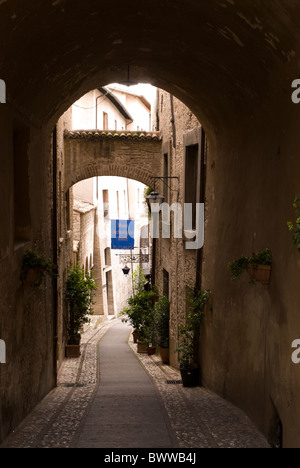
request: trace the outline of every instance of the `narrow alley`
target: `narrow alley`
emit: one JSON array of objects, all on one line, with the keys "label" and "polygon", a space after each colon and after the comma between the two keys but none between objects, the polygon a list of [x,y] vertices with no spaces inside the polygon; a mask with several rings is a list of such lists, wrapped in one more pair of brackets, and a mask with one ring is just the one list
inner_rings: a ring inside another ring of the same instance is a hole
[{"label": "narrow alley", "polygon": [[300,154],[300,0],[200,0],[140,0],[105,2],[101,0],[0,0],[0,443],[4,447],[64,447],[137,448],[194,449],[205,447],[251,447],[300,448]]},{"label": "narrow alley", "polygon": [[83,336],[84,351],[80,359],[66,361],[60,373],[58,386],[47,396],[0,447],[5,448],[175,448],[269,448],[269,444],[241,410],[204,388],[185,388],[177,384],[180,380],[180,372],[164,364],[156,356],[150,357],[145,354],[137,354],[131,335],[132,329],[118,319],[100,324],[92,323]]}]

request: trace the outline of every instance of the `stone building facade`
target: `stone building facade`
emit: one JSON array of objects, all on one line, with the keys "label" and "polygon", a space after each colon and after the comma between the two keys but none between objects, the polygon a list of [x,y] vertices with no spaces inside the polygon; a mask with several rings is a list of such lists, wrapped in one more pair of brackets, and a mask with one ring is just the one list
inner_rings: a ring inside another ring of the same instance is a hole
[{"label": "stone building facade", "polygon": [[[68,188],[76,173],[81,180],[68,189],[73,201],[72,232],[74,249],[73,253],[74,261],[87,272],[93,270],[93,276],[98,288],[95,294],[94,314],[107,317],[119,314],[127,304],[127,300],[133,292],[131,279],[137,265],[130,263],[130,273],[128,277],[124,277],[120,260],[121,251],[111,249],[111,220],[135,220],[135,243],[133,253],[139,253],[140,245],[140,232],[143,226],[149,222],[144,203],[143,205],[145,185],[134,179],[134,172],[129,171],[132,164],[137,170],[143,165],[139,163],[143,157],[143,141],[132,147],[123,140],[126,133],[132,138],[133,131],[149,133],[150,127],[151,105],[143,96],[135,94],[131,89],[115,84],[91,91],[76,102],[66,113],[69,117],[68,136],[64,143],[64,188]],[[128,177],[117,177],[117,173],[110,169],[106,176],[94,177],[85,172],[85,166],[96,174],[98,166],[101,174],[105,165],[115,159],[121,168],[129,168]],[[82,135],[94,134],[94,138],[86,138]],[[127,156],[129,163],[124,162]]]},{"label": "stone building facade", "polygon": [[[158,182],[160,193],[164,195],[165,201],[171,206],[177,202],[182,208],[185,203],[200,203],[200,183],[205,184],[204,177],[200,182],[201,162],[206,163],[206,148],[204,132],[198,120],[186,106],[167,92],[159,89],[157,91],[156,108],[153,114],[152,126],[162,134],[162,162],[160,174],[163,178]],[[176,349],[178,345],[178,334],[179,326],[185,323],[188,310],[188,296],[195,287],[201,288],[201,274],[202,250],[190,250],[186,249],[188,241],[184,234],[182,225],[182,236],[178,239],[174,238],[174,218],[171,211],[171,239],[160,239],[157,244],[156,265],[156,282],[161,294],[167,294],[170,300],[171,306],[170,336],[171,340],[170,347],[170,356],[172,365],[178,365]]]}]

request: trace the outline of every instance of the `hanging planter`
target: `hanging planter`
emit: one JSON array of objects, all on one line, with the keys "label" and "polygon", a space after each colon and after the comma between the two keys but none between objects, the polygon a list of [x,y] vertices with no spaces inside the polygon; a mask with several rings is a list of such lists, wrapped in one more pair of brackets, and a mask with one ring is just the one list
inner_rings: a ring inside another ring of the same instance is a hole
[{"label": "hanging planter", "polygon": [[31,269],[33,268],[29,269],[26,275],[22,281],[24,286],[27,287],[37,287],[40,285],[41,285],[43,277],[43,270],[39,269]]},{"label": "hanging planter", "polygon": [[58,278],[58,269],[56,265],[49,259],[47,260],[39,256],[32,250],[28,250],[25,254],[23,258],[21,273],[20,278],[24,286],[31,287],[40,287],[46,274],[53,278]]},{"label": "hanging planter", "polygon": [[262,283],[265,288],[269,287],[270,283],[272,264],[272,255],[270,249],[263,250],[265,251],[253,254],[251,257],[240,257],[239,259],[228,264],[228,267],[231,273],[231,279],[234,280],[238,278],[245,270],[248,272],[250,279],[250,284],[254,284],[258,282]]},{"label": "hanging planter", "polygon": [[268,288],[270,284],[271,272],[271,266],[269,265],[249,265],[248,267],[248,271],[250,278],[250,282],[252,278],[253,282],[260,282],[266,288]]}]

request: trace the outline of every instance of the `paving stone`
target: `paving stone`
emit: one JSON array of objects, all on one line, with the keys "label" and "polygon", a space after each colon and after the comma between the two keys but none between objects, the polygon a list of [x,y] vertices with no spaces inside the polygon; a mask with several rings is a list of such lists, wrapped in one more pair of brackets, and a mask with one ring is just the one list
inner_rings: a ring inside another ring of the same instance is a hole
[{"label": "paving stone", "polygon": [[[166,423],[173,438],[172,446],[180,448],[269,448],[269,444],[243,412],[230,403],[202,387],[192,388],[185,388],[181,385],[168,385],[167,380],[180,380],[181,376],[177,370],[163,364],[158,357],[137,353],[137,347],[130,336],[129,345],[132,351],[150,377],[148,385],[152,382],[165,414]],[[5,448],[68,448],[76,446],[98,389],[105,363],[101,367],[101,355],[98,359],[98,345],[100,340],[113,325],[120,324],[120,320],[115,320],[87,327],[82,338],[82,354],[80,358],[65,360],[58,376],[58,387],[52,390],[0,447]],[[119,406],[115,396],[109,399],[110,384],[116,386],[120,377],[130,371],[130,367],[114,377],[110,383],[106,383],[106,401],[110,406],[105,405],[107,416],[105,424],[109,424],[109,413],[114,414]],[[139,425],[133,426],[133,421],[124,421],[124,430],[130,424],[139,438],[130,440],[130,447],[139,448],[138,441],[144,445],[143,435]],[[104,433],[103,427],[91,427],[90,445],[96,445],[100,435]],[[123,437],[115,434],[114,440],[107,438],[103,442],[109,447],[119,447]],[[130,397],[130,389],[124,393],[121,388],[119,396],[125,403]],[[158,430],[162,430],[161,437],[164,437],[165,428],[161,425]],[[147,411],[143,416],[147,419]]]}]

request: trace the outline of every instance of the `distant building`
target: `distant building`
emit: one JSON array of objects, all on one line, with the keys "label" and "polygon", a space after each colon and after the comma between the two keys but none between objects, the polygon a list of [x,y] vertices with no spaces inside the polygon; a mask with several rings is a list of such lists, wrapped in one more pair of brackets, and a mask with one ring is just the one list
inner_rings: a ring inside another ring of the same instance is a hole
[{"label": "distant building", "polygon": [[[111,220],[135,220],[135,253],[149,254],[149,245],[143,240],[142,246],[140,242],[142,229],[144,234],[148,229],[148,217],[144,199],[145,185],[135,180],[116,177],[98,177],[85,180],[73,186],[73,260],[88,272],[93,269],[93,274],[98,287],[96,295],[95,314],[108,316],[118,314],[126,305],[127,299],[132,293],[132,272],[138,265],[129,263],[130,273],[129,277],[124,276],[119,258],[120,254],[125,252],[111,250]],[[121,131],[149,131],[151,124],[151,104],[142,96],[137,95],[118,85],[114,85],[89,92],[72,106],[71,130],[101,130],[110,132]],[[150,267],[147,263],[143,267],[146,274],[150,273]]]}]

